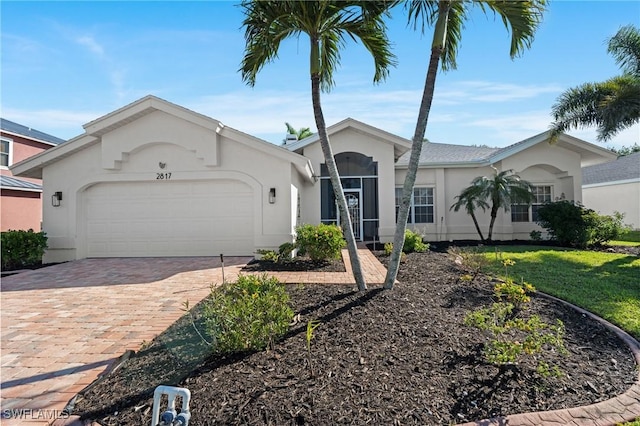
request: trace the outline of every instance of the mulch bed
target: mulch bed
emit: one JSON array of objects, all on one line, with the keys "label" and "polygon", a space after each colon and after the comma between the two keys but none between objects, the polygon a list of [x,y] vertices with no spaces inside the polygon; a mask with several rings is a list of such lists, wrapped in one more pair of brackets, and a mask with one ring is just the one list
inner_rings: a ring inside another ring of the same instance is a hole
[{"label": "mulch bed", "polygon": [[302,258],[298,257],[291,261],[277,262],[262,260],[253,260],[248,264],[242,268],[242,272],[258,272],[262,271],[281,272],[291,271],[295,272],[302,271],[325,272],[346,272],[343,261],[341,260],[315,261],[308,258]]},{"label": "mulch bed", "polygon": [[[481,350],[486,338],[483,333],[463,325],[463,319],[470,310],[491,304],[493,283],[488,278],[480,278],[470,284],[459,280],[461,272],[445,253],[408,254],[400,270],[399,282],[391,292],[375,288],[360,294],[350,286],[334,285],[288,285],[292,304],[300,319],[285,338],[270,351],[219,358],[209,357],[195,368],[168,349],[161,336],[115,372],[78,399],[75,412],[106,425],[149,425],[153,390],[157,384],[178,384],[191,390],[191,425],[261,425],[408,424],[430,425],[455,423],[523,412],[568,408],[602,401],[625,392],[635,380],[636,367],[629,348],[600,324],[562,305],[540,297],[533,297],[528,310],[550,323],[560,318],[566,326],[565,344],[569,355],[547,352],[544,359],[559,366],[565,374],[560,378],[542,378],[535,374],[533,360],[502,370],[483,361]],[[306,327],[309,320],[321,321],[312,338],[310,357],[307,351]],[[183,331],[192,330],[191,323],[186,321]]]}]

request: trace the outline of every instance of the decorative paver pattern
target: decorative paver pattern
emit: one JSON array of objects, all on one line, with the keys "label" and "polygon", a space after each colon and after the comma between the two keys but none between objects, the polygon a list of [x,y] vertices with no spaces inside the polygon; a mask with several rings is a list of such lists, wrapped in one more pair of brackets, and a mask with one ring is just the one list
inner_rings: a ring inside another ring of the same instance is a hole
[{"label": "decorative paver pattern", "polygon": [[[150,341],[174,322],[183,314],[182,305],[188,299],[192,306],[209,294],[211,284],[223,282],[220,258],[198,258],[87,259],[66,263],[3,278],[1,289],[1,325],[0,332],[1,366],[0,400],[3,417],[8,417],[8,410],[15,410],[14,419],[2,419],[2,425],[34,424],[49,424],[54,414],[59,413],[73,396],[97,378],[110,364],[127,350],[138,350],[144,341]],[[225,274],[227,279],[234,279],[239,271],[251,258],[225,257]]]}]

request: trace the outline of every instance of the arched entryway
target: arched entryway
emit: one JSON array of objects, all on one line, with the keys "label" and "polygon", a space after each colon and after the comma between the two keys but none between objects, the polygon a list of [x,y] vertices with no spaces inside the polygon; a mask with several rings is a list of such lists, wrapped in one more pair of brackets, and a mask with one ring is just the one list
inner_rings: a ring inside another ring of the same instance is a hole
[{"label": "arched entryway", "polygon": [[[356,152],[343,152],[334,156],[340,177],[351,219],[355,238],[359,241],[377,241],[379,220],[378,197],[378,163],[372,158]],[[327,167],[323,162],[321,166],[321,223],[336,224],[341,223]]]}]

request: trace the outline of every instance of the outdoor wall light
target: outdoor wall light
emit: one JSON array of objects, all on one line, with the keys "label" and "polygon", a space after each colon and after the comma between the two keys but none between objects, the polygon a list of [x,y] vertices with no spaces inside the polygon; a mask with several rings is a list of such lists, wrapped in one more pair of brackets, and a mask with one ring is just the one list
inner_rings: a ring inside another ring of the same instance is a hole
[{"label": "outdoor wall light", "polygon": [[269,193],[269,202],[270,204],[274,204],[276,199],[276,188],[270,188]]},{"label": "outdoor wall light", "polygon": [[60,191],[56,191],[52,196],[52,206],[55,207],[59,207],[62,199],[62,192]]}]

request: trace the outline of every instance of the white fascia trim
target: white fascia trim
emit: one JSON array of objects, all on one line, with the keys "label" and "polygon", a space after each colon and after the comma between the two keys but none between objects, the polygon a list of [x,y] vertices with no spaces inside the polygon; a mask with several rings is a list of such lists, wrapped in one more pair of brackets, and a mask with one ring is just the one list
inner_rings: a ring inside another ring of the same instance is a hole
[{"label": "white fascia trim", "polygon": [[34,177],[26,174],[38,169],[42,169],[46,165],[53,163],[59,158],[65,157],[97,142],[100,139],[85,135],[81,135],[63,144],[59,145],[28,158],[10,167],[10,169],[15,176]]},{"label": "white fascia trim", "polygon": [[[420,163],[418,166],[419,169],[444,168],[470,168],[485,167],[489,166],[494,163],[484,160],[479,161],[457,162],[449,162],[427,163]],[[404,164],[398,165],[396,163],[395,169],[408,169],[408,164]]]},{"label": "white fascia trim", "polygon": [[615,181],[603,182],[591,184],[586,184],[582,185],[582,189],[600,187],[613,185],[617,185],[633,183],[640,183],[640,178],[631,178],[633,179],[628,179]]}]

